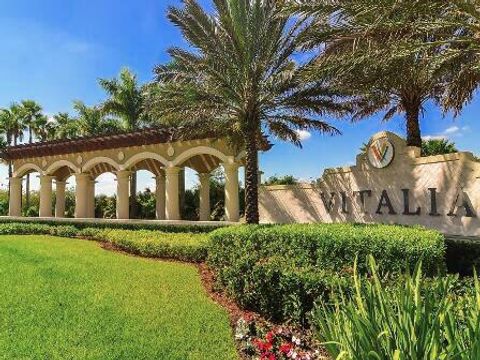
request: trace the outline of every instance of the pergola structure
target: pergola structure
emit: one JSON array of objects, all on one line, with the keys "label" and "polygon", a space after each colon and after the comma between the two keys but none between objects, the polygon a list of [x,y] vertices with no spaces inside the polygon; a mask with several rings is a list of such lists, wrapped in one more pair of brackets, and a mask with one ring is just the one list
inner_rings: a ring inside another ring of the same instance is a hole
[{"label": "pergola structure", "polygon": [[[158,220],[180,220],[180,198],[182,171],[187,166],[198,172],[200,185],[200,200],[199,219],[204,222],[210,219],[210,173],[221,165],[225,171],[225,201],[226,221],[239,222],[239,188],[238,171],[245,153],[232,149],[225,140],[212,138],[179,137],[178,131],[158,129],[149,129],[136,132],[70,140],[52,141],[21,145],[7,148],[1,156],[4,160],[13,162],[13,175],[10,179],[10,192],[9,215],[13,217],[22,216],[22,179],[27,173],[36,172],[40,173],[40,203],[39,216],[43,218],[54,217],[61,218],[65,217],[65,198],[66,180],[73,175],[76,180],[75,205],[75,218],[94,218],[95,179],[103,173],[110,172],[116,175],[117,219],[129,219],[129,183],[132,172],[140,170],[149,170],[156,178],[156,216]],[[53,208],[53,181],[56,186],[55,206]]]}]

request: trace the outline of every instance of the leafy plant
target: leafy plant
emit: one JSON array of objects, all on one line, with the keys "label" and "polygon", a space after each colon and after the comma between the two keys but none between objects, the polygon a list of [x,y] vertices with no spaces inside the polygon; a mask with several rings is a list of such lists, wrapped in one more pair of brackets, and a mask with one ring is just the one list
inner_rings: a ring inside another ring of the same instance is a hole
[{"label": "leafy plant", "polygon": [[422,275],[422,263],[418,263],[412,275],[407,273],[402,284],[388,290],[382,285],[374,258],[369,256],[370,279],[364,279],[359,275],[357,263],[354,268],[355,297],[351,299],[341,293],[333,307],[321,303],[316,312],[314,319],[318,335],[333,358],[357,360],[374,359],[384,360],[443,359],[468,360],[480,358],[480,284],[475,277],[475,294],[459,297],[453,296],[451,278],[439,278],[427,287]]},{"label": "leafy plant", "polygon": [[[245,226],[219,229],[210,234],[211,244],[208,253],[208,263],[216,272],[219,284],[241,305],[245,308],[256,311],[275,321],[293,320],[304,324],[308,322],[308,315],[317,299],[326,302],[330,301],[331,296],[339,287],[348,292],[352,285],[350,280],[351,266],[357,256],[364,259],[370,254],[374,254],[379,260],[385,272],[399,274],[423,258],[423,267],[429,275],[444,271],[444,240],[442,235],[437,232],[419,228],[381,225],[320,224],[305,225]],[[358,263],[358,270],[365,274],[368,270],[366,260]]]}]

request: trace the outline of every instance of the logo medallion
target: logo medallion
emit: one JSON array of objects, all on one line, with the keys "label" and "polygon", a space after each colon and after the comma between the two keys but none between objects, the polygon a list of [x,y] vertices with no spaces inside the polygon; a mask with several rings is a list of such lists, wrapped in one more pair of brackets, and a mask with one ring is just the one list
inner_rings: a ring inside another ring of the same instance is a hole
[{"label": "logo medallion", "polygon": [[371,143],[368,149],[368,158],[371,165],[376,168],[381,169],[387,167],[393,161],[394,155],[394,147],[392,143],[386,138],[380,138]]}]

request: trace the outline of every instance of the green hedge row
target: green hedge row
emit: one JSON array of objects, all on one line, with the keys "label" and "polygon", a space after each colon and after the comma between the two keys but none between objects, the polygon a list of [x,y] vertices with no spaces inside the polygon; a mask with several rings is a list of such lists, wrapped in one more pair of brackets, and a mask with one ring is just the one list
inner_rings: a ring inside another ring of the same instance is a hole
[{"label": "green hedge row", "polygon": [[89,228],[108,229],[139,230],[152,230],[170,233],[208,233],[225,226],[224,225],[184,224],[172,224],[150,223],[146,222],[142,223],[134,223],[108,222],[101,223],[91,222],[69,221],[69,219],[64,219],[60,222],[55,220],[39,219],[27,219],[23,220],[19,219],[4,219],[0,218],[0,224],[20,223],[25,224],[43,224],[53,226],[72,226],[79,229]]},{"label": "green hedge row", "polygon": [[444,271],[445,244],[443,236],[438,232],[425,229],[383,225],[319,224],[313,225],[253,226],[220,229],[210,233],[211,245],[207,262],[216,271],[219,283],[242,306],[258,312],[276,321],[292,320],[304,323],[317,298],[329,302],[331,292],[338,292],[339,287],[348,292],[351,288],[351,277],[352,265],[358,256],[358,268],[361,273],[366,273],[368,269],[366,261],[368,255],[373,255],[382,269],[389,273],[399,273],[408,268],[412,268],[422,258],[424,272],[433,275]]},{"label": "green hedge row", "polygon": [[65,237],[76,237],[92,239],[104,242],[109,243],[120,249],[130,253],[146,257],[162,258],[193,262],[201,262],[206,259],[209,240],[207,234],[184,233],[167,233],[158,231],[146,230],[130,230],[99,228],[80,228],[70,225],[58,225],[54,226],[43,223],[0,223],[0,235],[12,235],[16,234],[21,235],[49,235]]},{"label": "green hedge row", "polygon": [[447,250],[446,253],[446,260],[448,272],[453,273],[458,273],[461,275],[472,275],[474,267],[479,275],[480,273],[480,241],[475,239],[451,237],[446,239]]},{"label": "green hedge row", "polygon": [[146,230],[139,230],[135,231],[131,230],[107,229],[100,230],[93,228],[85,228],[79,232],[79,236],[107,242],[126,252],[145,257],[161,258],[165,258],[191,262],[203,262],[207,257],[207,252],[209,241],[208,235],[204,234],[182,233],[164,233],[156,231]]}]

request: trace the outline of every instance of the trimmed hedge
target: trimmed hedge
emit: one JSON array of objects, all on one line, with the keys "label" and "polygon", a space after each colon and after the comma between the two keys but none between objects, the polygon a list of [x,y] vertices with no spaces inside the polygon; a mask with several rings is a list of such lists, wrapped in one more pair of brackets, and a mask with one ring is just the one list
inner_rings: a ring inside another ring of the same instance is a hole
[{"label": "trimmed hedge", "polygon": [[476,239],[463,238],[457,237],[446,238],[447,251],[446,252],[446,260],[448,271],[451,273],[459,273],[460,275],[469,276],[473,274],[474,267],[479,275],[480,273],[480,241]]},{"label": "trimmed hedge", "polygon": [[358,256],[358,268],[361,273],[366,273],[368,269],[366,261],[368,255],[373,255],[382,269],[389,273],[399,273],[408,268],[413,268],[419,259],[423,260],[424,271],[430,275],[444,272],[445,245],[443,236],[439,232],[418,228],[384,225],[317,224],[313,225],[250,226],[223,228],[209,234],[212,242],[209,250],[208,263],[216,271],[219,284],[244,307],[259,312],[275,321],[292,320],[298,322],[305,322],[315,300],[329,301],[331,292],[338,292],[339,287],[350,292],[352,265]]},{"label": "trimmed hedge", "polygon": [[204,234],[182,233],[164,233],[156,231],[144,230],[133,231],[131,230],[106,229],[100,230],[91,228],[87,228],[80,231],[79,236],[88,237],[107,242],[126,252],[145,257],[176,259],[174,260],[193,262],[203,262],[207,257],[207,252],[209,241],[208,236]]},{"label": "trimmed hedge", "polygon": [[0,225],[5,224],[27,224],[57,226],[72,226],[78,229],[92,228],[103,229],[143,230],[161,231],[167,233],[209,233],[226,225],[224,225],[184,224],[172,224],[150,223],[135,223],[107,222],[103,223],[87,222],[83,222],[66,219],[58,220],[38,219],[34,218],[28,219],[16,219],[0,218]]},{"label": "trimmed hedge", "polygon": [[175,260],[193,262],[201,262],[206,259],[209,240],[207,234],[181,233],[167,233],[158,231],[144,230],[133,231],[133,230],[110,229],[104,228],[84,228],[80,229],[71,225],[60,225],[54,226],[43,223],[39,224],[26,222],[24,223],[0,223],[0,235],[50,235],[64,237],[76,237],[92,239],[112,244],[118,248],[127,252],[145,257],[173,259]]}]

